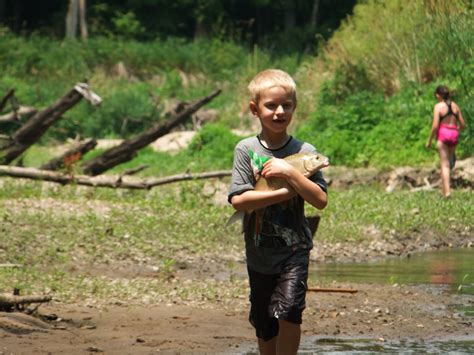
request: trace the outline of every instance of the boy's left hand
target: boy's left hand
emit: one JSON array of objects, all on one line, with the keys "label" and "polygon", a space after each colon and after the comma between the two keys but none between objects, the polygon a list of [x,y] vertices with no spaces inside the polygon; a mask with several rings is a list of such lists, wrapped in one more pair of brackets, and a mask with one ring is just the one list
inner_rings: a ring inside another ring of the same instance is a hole
[{"label": "boy's left hand", "polygon": [[263,170],[261,171],[261,175],[266,178],[272,177],[276,177],[287,178],[291,173],[294,168],[287,162],[283,159],[273,158],[263,164]]}]

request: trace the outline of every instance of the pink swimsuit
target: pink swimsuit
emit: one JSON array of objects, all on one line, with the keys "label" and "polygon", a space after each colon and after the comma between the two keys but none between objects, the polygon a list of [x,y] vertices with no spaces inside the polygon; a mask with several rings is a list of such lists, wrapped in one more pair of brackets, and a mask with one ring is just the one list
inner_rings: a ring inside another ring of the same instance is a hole
[{"label": "pink swimsuit", "polygon": [[458,127],[455,125],[451,125],[442,123],[439,125],[437,137],[438,141],[440,141],[448,145],[449,146],[453,146],[457,145],[458,141],[459,133]]}]

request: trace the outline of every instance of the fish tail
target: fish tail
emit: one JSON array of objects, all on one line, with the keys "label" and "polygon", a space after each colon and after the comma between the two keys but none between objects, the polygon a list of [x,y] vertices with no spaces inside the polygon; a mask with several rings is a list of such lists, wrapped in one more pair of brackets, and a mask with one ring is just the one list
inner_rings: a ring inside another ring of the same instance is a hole
[{"label": "fish tail", "polygon": [[242,223],[244,218],[245,212],[243,211],[236,211],[229,219],[226,224],[226,228],[227,227],[238,221],[242,221]]}]

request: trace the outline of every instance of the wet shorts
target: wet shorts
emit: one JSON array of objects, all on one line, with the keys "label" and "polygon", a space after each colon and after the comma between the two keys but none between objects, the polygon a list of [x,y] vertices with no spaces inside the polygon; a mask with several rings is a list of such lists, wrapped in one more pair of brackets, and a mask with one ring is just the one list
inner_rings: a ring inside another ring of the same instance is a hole
[{"label": "wet shorts", "polygon": [[449,146],[453,146],[457,145],[459,136],[459,131],[456,125],[453,125],[441,124],[438,130],[438,135],[437,139],[442,142]]},{"label": "wet shorts", "polygon": [[292,323],[298,324],[302,324],[302,314],[305,307],[305,298],[307,286],[308,269],[308,265],[302,264],[287,265],[280,274],[268,275],[259,273],[255,271],[248,269],[250,285],[250,298],[251,306],[249,320],[256,330],[257,337],[267,341],[278,335],[279,328],[278,319],[282,319]]}]

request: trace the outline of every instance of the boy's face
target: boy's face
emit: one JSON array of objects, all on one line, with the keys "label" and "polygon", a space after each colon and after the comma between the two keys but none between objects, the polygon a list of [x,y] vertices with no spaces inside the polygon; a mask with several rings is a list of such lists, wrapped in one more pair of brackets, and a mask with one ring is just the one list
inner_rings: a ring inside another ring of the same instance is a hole
[{"label": "boy's face", "polygon": [[270,133],[285,133],[291,121],[296,105],[294,95],[285,91],[282,87],[272,87],[261,92],[258,102],[252,100],[250,103],[250,109],[255,116],[259,117],[262,127],[262,131]]}]

